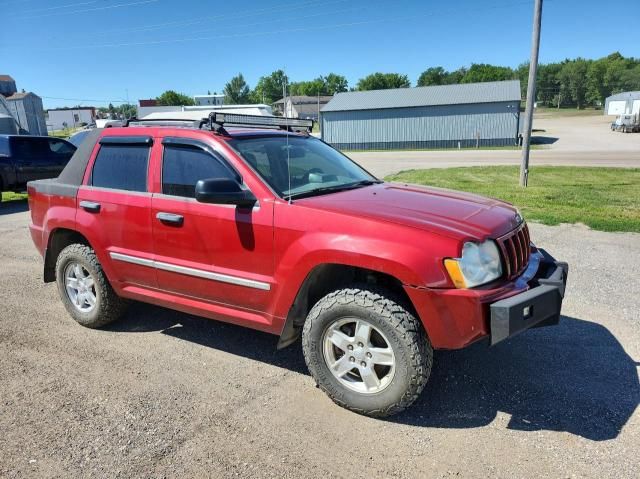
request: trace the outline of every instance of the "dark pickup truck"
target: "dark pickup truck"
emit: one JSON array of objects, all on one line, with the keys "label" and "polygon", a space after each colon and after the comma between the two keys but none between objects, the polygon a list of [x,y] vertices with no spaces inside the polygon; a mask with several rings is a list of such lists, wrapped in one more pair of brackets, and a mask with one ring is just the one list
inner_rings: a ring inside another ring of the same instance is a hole
[{"label": "dark pickup truck", "polygon": [[25,191],[27,181],[53,178],[57,177],[69,161],[76,149],[74,145],[65,140],[51,137],[16,135],[0,135],[0,191]]}]

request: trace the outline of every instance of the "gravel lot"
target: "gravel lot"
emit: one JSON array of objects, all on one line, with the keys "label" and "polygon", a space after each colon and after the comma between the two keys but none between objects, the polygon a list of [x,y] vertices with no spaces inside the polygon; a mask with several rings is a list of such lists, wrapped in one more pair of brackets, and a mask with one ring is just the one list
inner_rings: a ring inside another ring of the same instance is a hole
[{"label": "gravel lot", "polygon": [[273,336],[144,305],[134,305],[124,320],[103,331],[84,330],[70,319],[59,300],[55,286],[41,283],[41,261],[28,237],[26,203],[0,204],[0,477],[409,477],[573,477],[636,478],[640,469],[640,426],[638,369],[640,365],[640,235],[601,233],[579,226],[546,227],[532,224],[532,238],[572,266],[562,325],[530,331],[490,350],[482,343],[462,351],[437,353],[432,379],[418,402],[409,411],[388,420],[368,419],[340,409],[319,391],[305,370],[299,344],[277,353]]}]

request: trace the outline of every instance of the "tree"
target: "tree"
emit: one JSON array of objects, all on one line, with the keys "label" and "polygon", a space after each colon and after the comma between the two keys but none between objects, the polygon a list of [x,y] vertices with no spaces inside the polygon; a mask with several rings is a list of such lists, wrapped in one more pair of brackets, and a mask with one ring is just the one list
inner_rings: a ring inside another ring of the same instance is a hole
[{"label": "tree", "polygon": [[514,79],[515,75],[512,69],[508,67],[489,65],[491,64],[472,64],[470,68],[466,71],[460,83],[471,83],[495,81],[501,81]]},{"label": "tree", "polygon": [[251,95],[254,102],[259,103],[271,104],[283,97],[283,87],[285,83],[288,83],[288,79],[283,70],[278,70],[273,72],[268,76],[264,76],[259,79]]},{"label": "tree", "polygon": [[348,89],[348,82],[345,76],[332,73],[330,73],[324,78],[325,86],[326,86],[325,90],[326,94],[331,95],[341,92],[346,92]]},{"label": "tree", "polygon": [[424,86],[441,85],[446,84],[449,74],[443,67],[439,66],[429,68],[421,73],[418,79],[417,84],[418,87]]},{"label": "tree", "polygon": [[360,91],[369,90],[392,89],[395,88],[406,88],[410,87],[410,82],[407,75],[396,73],[384,73],[376,72],[365,77],[359,80],[355,89]]},{"label": "tree", "polygon": [[587,85],[587,80],[588,62],[581,58],[565,63],[562,67],[558,74],[562,94],[568,94],[571,99],[579,109],[583,108],[585,104]]},{"label": "tree", "polygon": [[308,96],[323,95],[332,95],[339,92],[347,91],[348,87],[347,79],[343,76],[331,73],[326,76],[327,77],[319,76],[313,80],[307,81],[293,82],[289,84],[289,95],[304,95]]},{"label": "tree", "polygon": [[225,86],[223,91],[225,96],[225,103],[230,104],[242,104],[250,102],[250,90],[241,73],[231,79]]},{"label": "tree", "polygon": [[179,93],[173,90],[167,90],[160,95],[156,99],[158,105],[167,106],[183,106],[194,105],[193,99],[185,94]]}]

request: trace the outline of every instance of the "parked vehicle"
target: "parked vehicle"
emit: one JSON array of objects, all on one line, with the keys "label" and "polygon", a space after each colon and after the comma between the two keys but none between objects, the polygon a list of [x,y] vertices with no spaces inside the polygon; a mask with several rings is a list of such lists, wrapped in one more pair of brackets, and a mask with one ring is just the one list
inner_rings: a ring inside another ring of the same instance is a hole
[{"label": "parked vehicle", "polygon": [[25,191],[27,182],[34,180],[52,178],[57,177],[67,164],[76,149],[74,145],[64,140],[52,137],[17,135],[0,135],[0,191]]},{"label": "parked vehicle", "polygon": [[615,121],[611,125],[611,129],[614,131],[619,131],[625,133],[640,132],[640,114],[624,114],[618,116]]},{"label": "parked vehicle", "polygon": [[44,259],[44,282],[55,282],[67,311],[81,325],[97,329],[121,317],[128,300],[138,300],[279,335],[278,347],[288,346],[301,336],[305,360],[316,383],[338,404],[361,414],[384,416],[402,411],[418,397],[430,375],[434,349],[460,349],[486,337],[493,345],[531,327],[556,324],[559,320],[568,267],[530,243],[528,227],[514,206],[497,200],[454,191],[382,182],[319,139],[292,131],[295,127],[310,129],[313,121],[213,113],[207,122],[154,121],[90,132],[59,179],[31,182],[28,186],[32,239]]}]

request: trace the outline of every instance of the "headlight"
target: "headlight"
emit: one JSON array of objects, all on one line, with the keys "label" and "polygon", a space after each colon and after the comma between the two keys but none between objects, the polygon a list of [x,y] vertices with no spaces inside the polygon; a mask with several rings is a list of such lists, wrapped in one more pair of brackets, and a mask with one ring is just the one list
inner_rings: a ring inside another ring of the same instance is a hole
[{"label": "headlight", "polygon": [[490,282],[498,278],[502,275],[502,267],[500,255],[497,245],[493,240],[488,240],[482,243],[467,242],[463,245],[461,258],[445,259],[445,266],[456,288],[470,288]]}]

